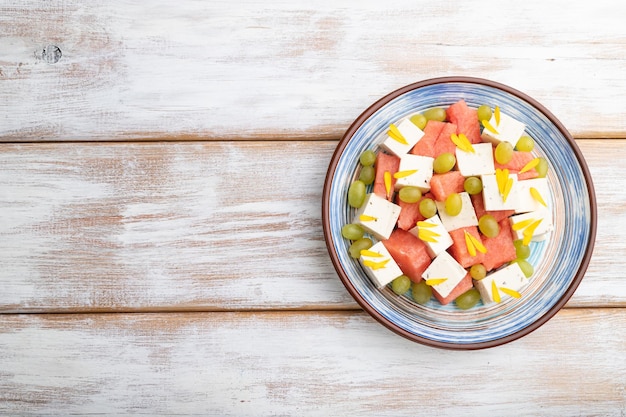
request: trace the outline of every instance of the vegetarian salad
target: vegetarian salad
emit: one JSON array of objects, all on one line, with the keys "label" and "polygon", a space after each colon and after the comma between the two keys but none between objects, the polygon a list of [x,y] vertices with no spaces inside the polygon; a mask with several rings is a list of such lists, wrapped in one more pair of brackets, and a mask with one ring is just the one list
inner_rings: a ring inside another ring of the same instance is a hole
[{"label": "vegetarian salad", "polygon": [[341,232],[343,237],[351,241],[349,251],[352,258],[358,259],[371,281],[379,288],[389,286],[398,295],[407,295],[420,305],[429,302],[433,296],[443,305],[453,302],[461,309],[470,309],[482,300],[483,304],[499,303],[509,297],[520,298],[522,290],[533,277],[534,267],[528,261],[531,242],[547,239],[552,229],[552,217],[550,188],[546,178],[548,162],[534,154],[534,139],[527,135],[523,123],[502,112],[498,106],[469,107],[463,99],[445,108],[432,108],[390,123],[384,139],[378,148],[364,151],[359,157],[358,178],[350,185],[347,196],[348,204],[356,210],[351,224],[344,225]]}]

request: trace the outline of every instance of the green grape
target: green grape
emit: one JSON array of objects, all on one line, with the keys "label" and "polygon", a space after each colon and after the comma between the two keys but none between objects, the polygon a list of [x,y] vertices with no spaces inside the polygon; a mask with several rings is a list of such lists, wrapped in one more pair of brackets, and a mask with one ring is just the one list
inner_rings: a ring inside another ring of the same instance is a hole
[{"label": "green grape", "polygon": [[401,295],[405,293],[409,290],[411,286],[411,282],[408,276],[404,275],[401,275],[393,280],[392,283],[392,291],[398,295]]},{"label": "green grape", "polygon": [[547,160],[543,158],[539,158],[539,162],[538,164],[535,168],[540,178],[544,178],[547,174],[548,169],[548,165]]},{"label": "green grape", "polygon": [[534,271],[534,267],[527,261],[523,259],[516,259],[516,260],[512,262],[517,262],[520,267],[526,278],[530,278],[533,275]]},{"label": "green grape", "polygon": [[423,280],[418,283],[414,283],[412,286],[412,296],[413,300],[419,304],[425,304],[431,299],[432,293],[432,288],[426,284],[424,280]]},{"label": "green grape", "polygon": [[363,204],[365,200],[366,196],[366,188],[364,182],[359,180],[355,180],[350,186],[348,192],[348,199],[349,205],[356,208],[360,208]]},{"label": "green grape", "polygon": [[534,148],[534,141],[531,137],[527,136],[522,136],[517,142],[515,148],[516,150],[520,151],[529,152],[533,150]]},{"label": "green grape", "polygon": [[480,232],[484,235],[491,238],[498,236],[500,229],[499,225],[495,218],[492,215],[486,214],[481,216],[479,220],[478,225]]},{"label": "green grape", "polygon": [[342,236],[347,239],[354,241],[360,239],[364,236],[364,229],[360,225],[356,224],[347,224],[342,227],[341,232]]},{"label": "green grape", "polygon": [[423,113],[424,117],[428,120],[441,121],[441,122],[445,121],[447,116],[446,113],[445,109],[444,109],[440,107],[435,107],[427,110]]},{"label": "green grape", "polygon": [[441,154],[434,159],[433,165],[433,169],[435,173],[442,174],[448,172],[453,168],[456,163],[455,155],[451,153],[446,152]]},{"label": "green grape", "polygon": [[422,192],[419,188],[411,186],[401,188],[399,192],[399,197],[403,202],[408,203],[416,203],[420,200],[422,196]]},{"label": "green grape", "polygon": [[478,289],[472,288],[460,295],[455,299],[455,304],[460,308],[466,310],[471,308],[475,306],[481,298]]},{"label": "green grape", "polygon": [[360,171],[359,180],[363,182],[364,184],[368,185],[372,183],[375,179],[375,170],[373,166],[363,166]]},{"label": "green grape", "polygon": [[426,117],[422,114],[416,114],[410,117],[410,121],[414,123],[417,127],[423,130],[425,127],[427,123],[427,121]]},{"label": "green grape", "polygon": [[492,115],[492,111],[490,107],[487,105],[480,105],[477,110],[478,120],[480,121],[485,120],[489,121],[490,120]]},{"label": "green grape", "polygon": [[506,164],[511,161],[513,155],[513,151],[514,151],[513,147],[509,142],[501,141],[496,147],[494,155],[496,161],[500,164]]},{"label": "green grape", "polygon": [[467,177],[464,182],[464,189],[468,194],[473,195],[478,194],[482,191],[483,187],[483,185],[481,179],[477,177],[471,176],[473,177]]},{"label": "green grape", "polygon": [[420,201],[419,206],[419,210],[420,214],[426,218],[429,218],[434,216],[437,212],[437,207],[433,199],[427,198],[425,198]]},{"label": "green grape", "polygon": [[448,215],[453,216],[457,215],[461,212],[462,208],[462,201],[461,196],[457,193],[452,193],[446,198],[445,205],[445,210]]},{"label": "green grape", "polygon": [[486,273],[487,273],[485,266],[482,264],[476,264],[471,267],[469,272],[471,277],[475,280],[480,280],[486,277]]},{"label": "green grape", "polygon": [[352,258],[359,259],[361,250],[365,250],[370,248],[373,244],[372,240],[368,238],[362,238],[353,242],[349,248],[349,253]]},{"label": "green grape", "polygon": [[513,241],[516,252],[516,257],[519,259],[527,259],[530,255],[530,248],[528,245],[524,245],[522,239],[521,239]]},{"label": "green grape", "polygon": [[366,166],[373,166],[376,160],[376,155],[374,151],[370,150],[366,150],[360,155],[359,160],[361,164],[365,167]]}]

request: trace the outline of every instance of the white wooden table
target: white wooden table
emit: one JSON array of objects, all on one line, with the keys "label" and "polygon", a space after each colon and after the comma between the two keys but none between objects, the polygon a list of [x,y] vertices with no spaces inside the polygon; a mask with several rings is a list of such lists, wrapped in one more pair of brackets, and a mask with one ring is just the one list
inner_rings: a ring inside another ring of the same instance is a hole
[{"label": "white wooden table", "polygon": [[[626,6],[620,1],[431,2],[417,1],[209,1],[97,2],[0,0],[0,415],[91,415],[332,416],[355,415],[626,416],[626,99]],[[350,297],[331,266],[321,231],[321,191],[328,163],[339,138],[359,113],[384,94],[417,80],[448,75],[477,76],[504,83],[531,95],[551,110],[570,129],[591,168],[599,204],[597,244],[587,275],[565,309],[537,331],[503,347],[471,352],[442,351],[407,341],[374,322]]]}]

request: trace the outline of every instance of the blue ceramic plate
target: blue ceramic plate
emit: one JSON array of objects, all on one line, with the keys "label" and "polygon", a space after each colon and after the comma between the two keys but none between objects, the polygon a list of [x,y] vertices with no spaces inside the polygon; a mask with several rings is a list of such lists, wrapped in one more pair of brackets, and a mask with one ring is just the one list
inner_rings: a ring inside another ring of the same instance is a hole
[{"label": "blue ceramic plate", "polygon": [[[340,279],[353,297],[369,314],[392,331],[417,342],[432,346],[453,349],[477,349],[501,345],[523,336],[538,328],[556,314],[572,295],[582,279],[590,259],[596,233],[596,201],[590,174],[580,150],[563,125],[546,109],[532,98],[510,87],[487,80],[464,77],[447,77],[427,80],[406,86],[380,99],[359,116],[341,139],[330,162],[323,193],[323,227],[329,254]],[[549,163],[548,179],[552,199],[547,203],[553,209],[554,229],[548,240],[532,243],[530,262],[536,268],[530,282],[523,290],[519,299],[509,298],[498,304],[478,305],[468,310],[458,309],[453,303],[443,306],[433,298],[427,305],[420,305],[412,301],[409,295],[397,296],[389,288],[379,289],[374,286],[358,262],[348,255],[349,242],[340,235],[342,226],[352,221],[355,210],[347,205],[347,192],[350,185],[357,177],[358,157],[364,150],[377,148],[384,138],[389,125],[413,113],[436,107],[447,107],[463,98],[471,108],[486,104],[492,107],[499,106],[503,112],[524,123],[528,135],[535,139],[535,154],[546,158]]]}]

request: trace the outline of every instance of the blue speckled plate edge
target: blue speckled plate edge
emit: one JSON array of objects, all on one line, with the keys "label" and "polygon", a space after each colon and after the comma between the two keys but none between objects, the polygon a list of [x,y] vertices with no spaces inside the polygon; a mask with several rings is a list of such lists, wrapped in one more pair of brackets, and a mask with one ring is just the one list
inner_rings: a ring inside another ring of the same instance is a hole
[{"label": "blue speckled plate edge", "polygon": [[[570,134],[556,117],[542,105],[527,95],[510,87],[490,80],[468,77],[443,77],[430,79],[410,84],[388,94],[374,103],[353,122],[340,141],[332,156],[324,185],[322,203],[322,216],[325,242],[334,267],[347,290],[362,308],[383,325],[398,334],[416,342],[435,347],[460,350],[482,349],[499,345],[513,341],[537,329],[555,315],[571,297],[580,283],[589,264],[595,240],[597,219],[595,194],[590,173],[581,152]],[[551,308],[533,322],[512,333],[496,339],[477,342],[462,343],[434,340],[406,330],[384,316],[370,305],[354,286],[343,268],[333,246],[329,220],[330,214],[329,201],[333,179],[338,162],[346,146],[360,127],[374,114],[396,98],[420,88],[447,83],[460,83],[493,88],[506,92],[527,103],[545,116],[558,130],[568,142],[582,172],[589,197],[589,227],[585,251],[575,275],[568,286]]]}]

